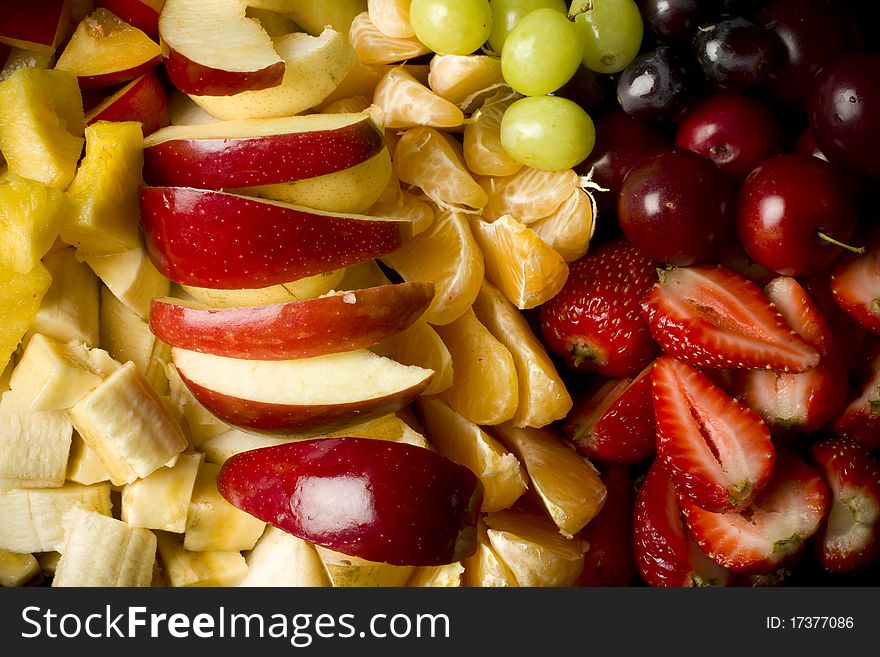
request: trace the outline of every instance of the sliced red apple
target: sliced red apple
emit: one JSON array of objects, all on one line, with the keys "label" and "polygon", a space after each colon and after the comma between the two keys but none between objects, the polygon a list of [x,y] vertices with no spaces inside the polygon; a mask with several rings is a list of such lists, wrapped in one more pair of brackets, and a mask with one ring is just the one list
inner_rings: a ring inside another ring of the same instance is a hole
[{"label": "sliced red apple", "polygon": [[159,37],[158,24],[159,14],[166,0],[97,0],[96,5],[108,9],[127,22],[144,32],[153,39],[158,41]]},{"label": "sliced red apple", "polygon": [[15,47],[38,52],[42,54],[52,55],[56,48],[66,35],[70,20],[70,0],[30,0],[26,2],[4,2],[0,18],[0,41]]},{"label": "sliced red apple", "polygon": [[170,124],[169,104],[167,94],[155,73],[151,71],[124,85],[87,112],[86,125],[99,121],[141,121],[144,136]]},{"label": "sliced red apple", "polygon": [[222,467],[217,484],[219,491],[232,505],[302,539],[357,558],[401,566],[424,566],[454,563],[472,554],[476,547],[476,528],[482,496],[482,485],[470,470],[431,450],[400,443],[347,437],[303,441],[248,451],[232,456]]},{"label": "sliced red apple", "polygon": [[431,283],[408,282],[334,293],[308,300],[279,304],[220,309],[194,306],[176,299],[166,298],[153,300],[150,313],[150,326],[155,336],[174,347],[237,358],[268,360],[279,360],[310,357],[328,353],[368,348],[406,329],[424,312],[433,297],[434,289]]},{"label": "sliced red apple", "polygon": [[380,152],[384,145],[384,136],[370,112],[361,113],[300,115],[277,118],[222,121],[192,125],[173,125],[153,133],[144,143],[144,179],[150,185],[192,186],[208,189],[224,189],[276,184],[320,176],[353,167],[368,160]]},{"label": "sliced red apple", "polygon": [[166,0],[159,18],[158,26],[165,64],[170,80],[183,93],[203,95],[231,95],[245,91],[269,88],[281,84],[285,69],[285,62],[275,51],[270,37],[257,22],[246,17],[246,2],[242,0]]},{"label": "sliced red apple", "polygon": [[270,433],[295,434],[305,436],[330,432],[399,410],[415,399],[427,386],[433,376],[433,370],[404,365],[366,350],[355,350],[293,360],[255,360],[231,358],[172,347],[172,361],[181,379],[199,402],[218,418],[233,426]]},{"label": "sliced red apple", "polygon": [[169,279],[181,284],[220,289],[257,288],[283,283],[373,259],[397,249],[412,236],[412,221],[407,219],[323,212],[279,202],[208,190],[178,187],[142,187],[140,194],[141,221],[147,250],[157,269]]},{"label": "sliced red apple", "polygon": [[157,67],[162,62],[160,46],[143,32],[124,21],[107,9],[98,8],[81,21],[59,56],[55,69],[72,72],[77,76],[80,87],[87,88],[110,86],[132,80]]}]

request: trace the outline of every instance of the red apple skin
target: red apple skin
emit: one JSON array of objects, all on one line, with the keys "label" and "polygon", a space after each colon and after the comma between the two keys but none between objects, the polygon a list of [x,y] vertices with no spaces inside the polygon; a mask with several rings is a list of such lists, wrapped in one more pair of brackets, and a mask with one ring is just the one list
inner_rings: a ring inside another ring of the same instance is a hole
[{"label": "red apple skin", "polygon": [[281,60],[261,69],[253,71],[229,71],[215,68],[192,60],[163,43],[163,57],[168,77],[177,89],[184,93],[198,95],[228,96],[247,91],[260,90],[280,85],[286,68],[285,62]]},{"label": "red apple skin", "polygon": [[154,40],[159,41],[158,23],[159,12],[154,8],[138,0],[97,0],[96,6],[106,8],[125,21],[144,32]]},{"label": "red apple skin", "polygon": [[423,314],[434,296],[434,285],[430,283],[413,281],[384,285],[301,301],[270,305],[215,309],[189,307],[171,299],[153,299],[148,322],[155,336],[171,346],[228,357],[256,360],[280,360],[311,357],[329,353],[368,348],[404,330]]},{"label": "red apple skin", "polygon": [[85,76],[77,76],[78,83],[81,88],[91,88],[108,87],[128,82],[156,69],[162,62],[161,56],[157,56],[136,66],[118,71],[114,71],[97,75]]},{"label": "red apple skin", "polygon": [[62,38],[70,17],[68,0],[31,0],[27,2],[5,2],[0,20],[0,39],[9,44],[44,53],[52,53]]},{"label": "red apple skin", "polygon": [[371,119],[367,118],[332,130],[320,130],[255,137],[220,139],[174,139],[147,146],[144,150],[144,178],[148,185],[186,186],[217,190],[275,184],[325,175],[358,165],[379,153],[384,145],[384,136]]},{"label": "red apple skin", "polygon": [[144,136],[170,124],[169,100],[162,84],[154,72],[150,71],[119,90],[91,110],[86,118],[86,123],[90,124],[99,121],[141,121]]},{"label": "red apple skin", "polygon": [[272,525],[308,541],[351,556],[396,565],[432,566],[453,563],[473,553],[476,545],[476,526],[483,494],[480,482],[470,470],[431,450],[402,443],[348,437],[297,442],[239,453],[223,463],[216,486],[223,497],[236,507]]},{"label": "red apple skin", "polygon": [[177,369],[181,379],[194,396],[209,412],[228,424],[242,429],[271,434],[285,435],[314,436],[341,430],[348,426],[401,410],[421,394],[433,378],[433,373],[416,385],[387,395],[352,402],[318,405],[268,403],[236,397],[207,388],[190,380],[182,370]]},{"label": "red apple skin", "polygon": [[413,234],[410,222],[377,219],[361,216],[329,215],[304,209],[216,191],[175,187],[142,187],[140,194],[141,220],[146,247],[154,264],[163,275],[178,283],[200,287],[222,289],[258,288],[287,282],[371,260],[396,250]]}]

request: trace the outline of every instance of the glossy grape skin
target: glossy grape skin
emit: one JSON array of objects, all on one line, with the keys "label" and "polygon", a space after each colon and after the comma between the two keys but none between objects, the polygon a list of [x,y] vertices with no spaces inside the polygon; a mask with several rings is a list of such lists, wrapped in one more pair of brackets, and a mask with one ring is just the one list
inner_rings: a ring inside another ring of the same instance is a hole
[{"label": "glossy grape skin", "polygon": [[589,155],[595,143],[595,128],[591,117],[573,101],[557,96],[533,96],[519,99],[510,105],[503,115],[501,123],[501,142],[509,155],[524,165],[544,170],[561,170],[575,167]]},{"label": "glossy grape skin", "polygon": [[618,199],[618,220],[624,236],[647,257],[657,262],[681,266],[696,264],[708,258],[719,241],[727,237],[732,223],[734,202],[732,188],[717,166],[709,160],[691,151],[680,149],[672,149],[641,159],[631,168],[624,179]]},{"label": "glossy grape skin", "polygon": [[695,55],[705,78],[713,87],[720,89],[745,89],[763,83],[770,75],[775,61],[775,46],[769,34],[765,29],[746,19],[738,17],[723,20],[699,30],[694,40]]},{"label": "glossy grape skin", "polygon": [[478,50],[488,39],[492,25],[492,15],[488,0],[412,0],[410,7],[410,23],[418,39],[426,46],[438,54],[468,55]]},{"label": "glossy grape skin", "polygon": [[592,3],[591,8],[587,9],[590,0],[573,0],[569,13],[575,17],[575,22],[584,34],[583,65],[597,73],[612,74],[620,72],[630,64],[640,50],[644,33],[644,25],[640,11],[634,0],[604,0]]},{"label": "glossy grape skin", "polygon": [[490,6],[492,13],[492,26],[488,40],[489,45],[493,52],[500,55],[505,40],[518,21],[531,11],[541,8],[551,8],[565,14],[568,8],[565,0],[490,0]]},{"label": "glossy grape skin", "polygon": [[684,112],[694,90],[692,86],[693,77],[684,60],[669,46],[660,46],[638,55],[620,75],[617,84],[617,96],[621,107],[629,115],[640,120],[653,123],[677,121]]},{"label": "glossy grape skin", "polygon": [[645,25],[660,42],[672,44],[681,42],[686,39],[692,38],[698,27],[707,17],[706,5],[705,0],[644,0],[639,4]]},{"label": "glossy grape skin", "polygon": [[812,87],[809,99],[809,123],[811,132],[819,149],[831,163],[851,171],[871,177],[880,177],[880,53],[847,53],[838,58],[836,62],[821,72]]}]

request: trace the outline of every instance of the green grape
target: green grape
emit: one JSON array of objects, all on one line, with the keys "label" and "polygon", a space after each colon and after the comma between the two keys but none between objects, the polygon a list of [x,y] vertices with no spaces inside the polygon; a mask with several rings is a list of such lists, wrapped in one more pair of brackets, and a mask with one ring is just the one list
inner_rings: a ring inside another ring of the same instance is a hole
[{"label": "green grape", "polygon": [[506,82],[516,91],[527,96],[545,95],[557,90],[571,78],[580,66],[584,47],[581,30],[561,12],[550,8],[539,8],[520,19],[507,38],[501,53],[502,74]]},{"label": "green grape", "polygon": [[412,0],[410,7],[410,23],[418,39],[426,46],[438,54],[468,55],[480,49],[488,38],[492,25],[492,13],[488,0]]},{"label": "green grape", "polygon": [[594,146],[596,137],[594,124],[590,116],[575,102],[560,96],[534,96],[519,99],[512,103],[505,112],[501,121],[501,142],[507,153],[514,159],[526,166],[547,170],[562,170],[572,168],[588,157]]},{"label": "green grape", "polygon": [[551,8],[563,13],[567,13],[567,5],[565,0],[490,0],[493,19],[492,28],[488,40],[490,48],[496,53],[500,55],[504,43],[509,33],[520,19],[535,9],[544,8]]},{"label": "green grape", "polygon": [[583,64],[586,68],[602,74],[611,74],[620,72],[633,60],[640,50],[644,31],[644,26],[640,11],[635,0],[573,0],[569,11],[569,15],[576,15],[575,22],[581,28],[584,38]]}]

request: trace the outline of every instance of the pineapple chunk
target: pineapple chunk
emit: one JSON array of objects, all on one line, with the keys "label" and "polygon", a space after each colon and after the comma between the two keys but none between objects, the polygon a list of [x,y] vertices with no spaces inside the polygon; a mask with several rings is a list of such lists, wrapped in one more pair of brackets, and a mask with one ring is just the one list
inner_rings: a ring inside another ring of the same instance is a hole
[{"label": "pineapple chunk", "polygon": [[47,552],[55,551],[64,538],[62,518],[75,505],[84,505],[106,515],[111,515],[111,486],[105,483],[87,486],[69,482],[58,488],[0,490],[0,549],[24,553]]},{"label": "pineapple chunk", "polygon": [[78,251],[78,256],[88,264],[94,272],[118,299],[144,320],[148,320],[150,304],[153,298],[170,295],[171,282],[156,269],[142,247],[138,246],[132,250],[111,255],[97,256]]},{"label": "pineapple chunk", "polygon": [[139,189],[143,164],[143,136],[141,123],[132,121],[99,121],[85,128],[86,153],[66,194],[70,201],[71,211],[65,215],[60,228],[60,235],[65,242],[90,255],[108,255],[129,251],[139,246]]},{"label": "pineapple chunk", "polygon": [[72,437],[72,424],[66,411],[33,411],[28,409],[25,403],[14,390],[3,393],[0,399],[0,488],[55,488],[63,486],[66,477],[67,463]]},{"label": "pineapple chunk", "polygon": [[69,410],[74,426],[88,446],[93,449],[109,472],[114,485],[121,486],[148,475],[163,465],[171,464],[188,445],[186,437],[166,406],[131,361],[117,369],[96,388]]},{"label": "pineapple chunk", "polygon": [[161,467],[146,477],[128,484],[123,488],[121,496],[121,519],[132,526],[181,533],[185,531],[189,506],[197,474],[204,457],[202,453],[193,452],[180,455],[173,467]]},{"label": "pineapple chunk", "polygon": [[0,367],[5,367],[9,362],[11,356],[21,341],[39,309],[42,300],[50,286],[52,278],[48,271],[41,263],[25,274],[19,274],[0,264]]},{"label": "pineapple chunk", "polygon": [[232,505],[218,492],[216,483],[221,466],[206,462],[200,467],[192,494],[187,517],[184,546],[187,550],[198,551],[209,551],[252,550],[265,529],[266,523]]},{"label": "pineapple chunk", "polygon": [[17,47],[13,47],[8,56],[0,71],[0,81],[5,80],[16,71],[21,68],[31,68],[46,69],[50,68],[54,57],[54,53],[42,52],[38,52],[25,48]]},{"label": "pineapple chunk", "polygon": [[41,183],[12,174],[8,179],[0,183],[0,232],[4,237],[0,245],[0,262],[17,273],[24,274],[31,270],[50,249],[58,236],[60,219],[62,215],[65,199],[62,192]]},{"label": "pineapple chunk", "polygon": [[39,562],[32,554],[26,553],[22,554],[0,549],[0,587],[20,587],[41,574]]},{"label": "pineapple chunk", "polygon": [[121,521],[90,509],[78,506],[70,510],[63,518],[65,533],[63,543],[60,547],[61,554],[52,583],[52,587],[145,587],[151,585],[158,543],[155,534],[146,529],[131,527]]},{"label": "pineapple chunk", "polygon": [[267,526],[266,530],[247,558],[248,573],[239,586],[246,587],[331,587],[327,572],[320,557],[312,544],[273,526]]},{"label": "pineapple chunk", "polygon": [[64,343],[78,341],[89,347],[97,347],[99,343],[98,318],[99,306],[98,279],[88,266],[76,259],[75,249],[68,247],[50,251],[42,261],[52,277],[52,283],[29,329],[29,333],[40,333]]},{"label": "pineapple chunk", "polygon": [[64,190],[74,178],[84,142],[83,136],[85,125],[82,99],[76,76],[68,72],[26,67],[17,70],[0,84],[0,148],[12,172],[20,176],[38,181],[57,189]]},{"label": "pineapple chunk", "polygon": [[185,549],[179,536],[158,532],[158,561],[169,584],[173,587],[237,587],[248,574],[248,567],[244,556],[238,551],[213,551],[193,552]]},{"label": "pineapple chunk", "polygon": [[78,433],[74,432],[67,466],[67,480],[86,485],[109,481],[110,474],[95,452],[87,446]]}]

